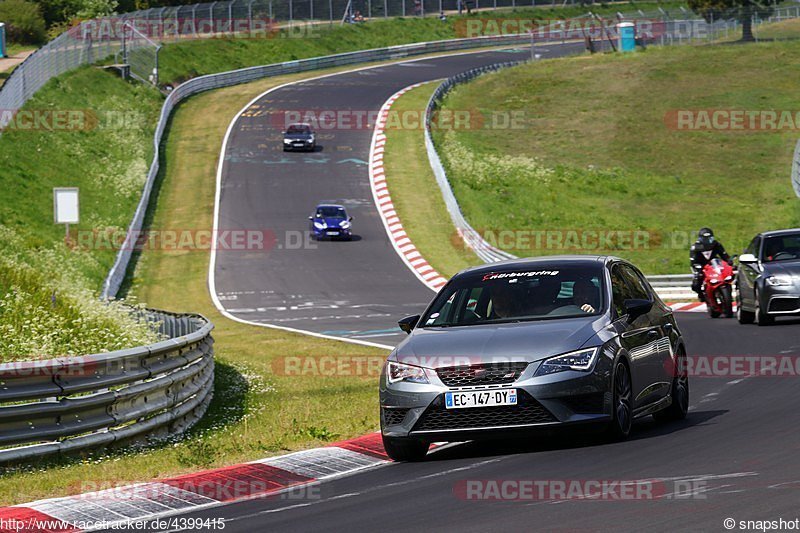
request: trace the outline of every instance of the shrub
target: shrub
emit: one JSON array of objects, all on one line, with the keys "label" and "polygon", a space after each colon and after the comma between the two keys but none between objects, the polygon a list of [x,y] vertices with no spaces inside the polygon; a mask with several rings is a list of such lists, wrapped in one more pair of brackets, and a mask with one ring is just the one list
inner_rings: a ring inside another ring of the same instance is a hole
[{"label": "shrub", "polygon": [[38,4],[24,0],[2,0],[0,4],[0,21],[6,24],[7,37],[10,42],[21,44],[39,44],[45,40],[45,22]]}]

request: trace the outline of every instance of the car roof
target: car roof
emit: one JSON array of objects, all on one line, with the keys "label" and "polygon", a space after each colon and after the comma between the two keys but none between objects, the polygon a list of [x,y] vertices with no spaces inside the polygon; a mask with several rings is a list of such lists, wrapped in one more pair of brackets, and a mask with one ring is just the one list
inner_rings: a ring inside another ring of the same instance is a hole
[{"label": "car roof", "polygon": [[288,127],[303,126],[311,128],[311,125],[308,123],[290,123],[288,126]]},{"label": "car roof", "polygon": [[329,207],[336,208],[345,209],[344,206],[337,204],[321,203],[323,204],[318,204],[316,208],[317,209],[325,207]]},{"label": "car roof", "polygon": [[800,233],[800,228],[795,228],[791,229],[772,230],[759,233],[758,236],[765,237],[769,237],[782,236],[792,234]]},{"label": "car roof", "polygon": [[507,260],[469,268],[461,271],[456,275],[507,271],[522,268],[539,268],[543,266],[567,266],[565,265],[578,266],[583,265],[587,266],[625,260],[613,256],[599,255],[551,255],[547,256],[542,256]]}]

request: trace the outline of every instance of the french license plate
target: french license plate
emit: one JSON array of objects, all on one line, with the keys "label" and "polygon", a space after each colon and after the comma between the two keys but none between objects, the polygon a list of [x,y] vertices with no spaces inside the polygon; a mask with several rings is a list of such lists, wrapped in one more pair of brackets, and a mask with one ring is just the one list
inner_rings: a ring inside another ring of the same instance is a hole
[{"label": "french license plate", "polygon": [[501,390],[483,390],[459,392],[449,392],[445,393],[445,405],[447,409],[469,408],[476,407],[503,406],[517,405],[517,393],[516,389],[503,389]]}]

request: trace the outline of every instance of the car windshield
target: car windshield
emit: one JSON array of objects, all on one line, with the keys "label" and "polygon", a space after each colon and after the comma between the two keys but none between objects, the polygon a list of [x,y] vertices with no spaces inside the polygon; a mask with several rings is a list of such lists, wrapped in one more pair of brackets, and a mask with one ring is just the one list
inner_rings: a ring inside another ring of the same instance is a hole
[{"label": "car windshield", "polygon": [[346,218],[346,214],[345,209],[341,207],[331,206],[325,206],[317,208],[317,216],[327,218],[339,218],[343,219]]},{"label": "car windshield", "polygon": [[542,320],[557,318],[574,318],[600,314],[605,306],[603,273],[602,266],[588,266],[518,267],[514,270],[468,274],[452,282],[437,297],[421,321],[422,327],[441,327],[464,326],[494,323]]},{"label": "car windshield", "polygon": [[763,249],[763,262],[772,262],[794,260],[800,259],[800,233],[780,236],[768,237],[765,239]]},{"label": "car windshield", "polygon": [[288,127],[287,132],[289,134],[297,134],[310,133],[310,127],[305,125],[292,125]]}]

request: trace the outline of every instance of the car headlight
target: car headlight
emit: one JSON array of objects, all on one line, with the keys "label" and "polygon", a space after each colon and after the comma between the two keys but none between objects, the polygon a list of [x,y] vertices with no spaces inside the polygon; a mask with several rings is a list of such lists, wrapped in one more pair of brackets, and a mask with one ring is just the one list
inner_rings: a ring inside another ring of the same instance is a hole
[{"label": "car headlight", "polygon": [[719,282],[719,278],[711,278],[710,281],[710,283],[717,283]]},{"label": "car headlight", "polygon": [[386,374],[389,385],[390,384],[402,381],[425,384],[430,383],[424,369],[420,367],[394,362],[387,362]]},{"label": "car headlight", "polygon": [[553,357],[546,360],[540,365],[536,372],[537,376],[545,375],[570,370],[588,372],[593,368],[596,357],[600,349],[598,346],[592,348],[584,349]]},{"label": "car headlight", "polygon": [[781,276],[770,276],[765,279],[768,284],[772,286],[788,286],[792,285],[792,281],[790,278]]},{"label": "car headlight", "polygon": [[344,221],[340,223],[340,227],[344,229],[350,228],[351,224],[349,221]]},{"label": "car headlight", "polygon": [[306,140],[306,142],[311,143],[315,142],[314,141],[314,137],[312,136],[310,137]]},{"label": "car headlight", "polygon": [[314,222],[314,227],[320,229],[324,229],[326,226],[327,225],[323,222]]},{"label": "car headlight", "polygon": [[731,275],[729,275],[725,277],[725,281],[728,281],[732,280],[733,276]]},{"label": "car headlight", "polygon": [[290,139],[285,139],[283,141],[285,144],[289,144],[293,141]]}]

